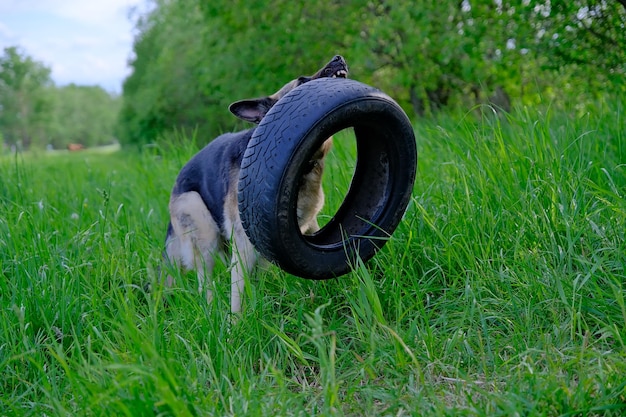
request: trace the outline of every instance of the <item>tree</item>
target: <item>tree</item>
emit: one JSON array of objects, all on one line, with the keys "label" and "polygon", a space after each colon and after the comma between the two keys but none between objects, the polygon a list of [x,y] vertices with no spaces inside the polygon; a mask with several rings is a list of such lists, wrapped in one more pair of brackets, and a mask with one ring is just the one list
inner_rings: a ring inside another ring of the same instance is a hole
[{"label": "tree", "polygon": [[53,116],[52,122],[46,128],[50,143],[55,148],[64,148],[70,143],[75,143],[90,146],[109,144],[114,141],[114,129],[119,109],[120,98],[112,96],[100,87],[96,86],[80,86],[72,84],[54,89]]},{"label": "tree", "polygon": [[47,139],[45,129],[46,124],[50,122],[51,114],[51,102],[50,89],[52,85],[49,68],[27,56],[17,47],[4,48],[4,52],[0,59],[0,131],[6,144],[27,147],[33,144],[44,144]]},{"label": "tree", "polygon": [[626,73],[626,0],[580,0],[570,1],[556,0],[552,1],[533,2],[527,6],[526,11],[529,20],[535,22],[536,36],[541,52],[550,56],[552,65],[556,67],[574,64],[582,67],[598,75],[623,77]]},{"label": "tree", "polygon": [[[538,0],[458,0],[454,2],[431,0],[373,0],[299,2],[276,0],[270,8],[264,0],[154,0],[155,7],[149,15],[139,20],[134,48],[133,71],[124,84],[120,129],[126,142],[146,143],[173,129],[198,129],[198,139],[204,143],[237,123],[227,109],[231,101],[274,92],[290,79],[310,72],[336,53],[346,56],[351,69],[350,76],[388,92],[411,114],[424,116],[446,107],[472,108],[476,103],[495,102],[506,108],[514,99],[530,103],[547,98],[556,102],[581,92],[608,86],[608,79],[622,79],[625,71],[626,0]],[[579,80],[586,78],[594,80],[594,89]]]},{"label": "tree", "polygon": [[151,13],[137,22],[138,33],[134,45],[133,72],[125,81],[123,91],[123,105],[120,117],[120,133],[125,142],[146,143],[175,128],[186,130],[198,129],[200,141],[208,141],[217,134],[230,129],[238,122],[228,111],[229,104],[235,100],[263,94],[271,94],[292,78],[311,73],[334,55],[347,48],[346,38],[357,26],[347,27],[346,20],[337,19],[342,9],[338,3],[326,0],[312,4],[280,0],[269,7],[265,1],[219,0],[204,2],[193,0],[158,1]]},{"label": "tree", "polygon": [[139,33],[134,42],[134,57],[130,64],[133,69],[132,73],[125,81],[123,87],[123,102],[118,125],[118,133],[126,143],[145,143],[153,141],[160,135],[175,128],[190,131],[197,127],[203,129],[215,119],[211,117],[209,109],[219,95],[219,91],[210,88],[211,84],[203,74],[209,72],[214,58],[210,50],[204,49],[204,37],[207,29],[203,23],[196,0],[157,1],[152,12],[137,22]]}]

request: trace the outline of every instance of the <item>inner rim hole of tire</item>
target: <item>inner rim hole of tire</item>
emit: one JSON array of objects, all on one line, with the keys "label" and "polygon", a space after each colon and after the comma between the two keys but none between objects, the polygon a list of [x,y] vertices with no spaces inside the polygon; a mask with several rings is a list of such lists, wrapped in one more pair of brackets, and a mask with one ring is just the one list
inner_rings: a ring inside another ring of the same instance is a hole
[{"label": "inner rim hole of tire", "polygon": [[333,135],[333,145],[328,155],[326,156],[322,180],[325,197],[324,205],[317,218],[320,228],[324,228],[337,212],[344,200],[347,194],[354,175],[357,159],[357,149],[355,133],[353,128],[347,128],[338,132]]}]

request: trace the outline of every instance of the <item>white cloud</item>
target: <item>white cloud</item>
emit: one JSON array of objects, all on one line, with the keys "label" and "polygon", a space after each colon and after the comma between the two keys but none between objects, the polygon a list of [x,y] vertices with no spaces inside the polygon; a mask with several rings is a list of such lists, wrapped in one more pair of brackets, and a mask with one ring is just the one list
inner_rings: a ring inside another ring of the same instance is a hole
[{"label": "white cloud", "polygon": [[4,39],[2,38],[8,39],[13,38],[15,35],[11,29],[7,26],[1,22],[0,23],[0,39]]},{"label": "white cloud", "polygon": [[50,11],[58,13],[61,16],[78,21],[98,25],[104,25],[112,21],[117,21],[123,19],[128,19],[128,11],[131,6],[135,6],[138,2],[135,0],[112,0],[100,1],[68,0],[57,0],[59,4],[56,8]]},{"label": "white cloud", "polygon": [[29,13],[33,13],[40,12],[85,23],[102,24],[107,21],[121,17],[126,18],[128,10],[132,7],[137,6],[144,2],[137,0],[104,0],[96,1],[74,0],[0,0],[0,13],[6,12]]},{"label": "white cloud", "polygon": [[0,49],[9,46],[18,45],[24,49],[28,55],[48,65],[52,70],[52,76],[55,82],[62,85],[71,83],[92,85],[97,84],[109,90],[120,91],[122,81],[128,74],[127,61],[132,51],[133,25],[129,18],[130,7],[136,7],[143,11],[145,0],[106,0],[96,1],[74,0],[0,0]]}]

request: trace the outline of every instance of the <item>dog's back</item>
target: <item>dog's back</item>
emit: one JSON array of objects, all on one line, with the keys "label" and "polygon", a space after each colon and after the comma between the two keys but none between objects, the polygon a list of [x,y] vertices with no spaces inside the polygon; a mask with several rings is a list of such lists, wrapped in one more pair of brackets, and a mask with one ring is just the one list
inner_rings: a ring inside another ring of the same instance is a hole
[{"label": "dog's back", "polygon": [[212,141],[196,154],[180,171],[171,195],[171,199],[177,198],[181,194],[189,192],[197,192],[220,228],[223,233],[224,225],[224,209],[227,194],[236,190],[236,184],[232,184],[231,179],[234,169],[238,173],[245,150],[254,130],[254,128],[241,132],[223,134]]}]

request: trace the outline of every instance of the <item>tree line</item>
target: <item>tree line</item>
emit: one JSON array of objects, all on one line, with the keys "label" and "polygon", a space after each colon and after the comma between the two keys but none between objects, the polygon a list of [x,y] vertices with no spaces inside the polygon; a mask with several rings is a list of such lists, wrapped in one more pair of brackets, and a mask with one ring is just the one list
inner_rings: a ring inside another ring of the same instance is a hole
[{"label": "tree line", "polygon": [[19,150],[33,148],[43,148],[64,149],[70,144],[79,144],[83,146],[91,146],[109,144],[116,140],[115,131],[122,98],[114,96],[97,86],[80,86],[72,84],[58,88],[52,81],[50,68],[25,54],[18,46],[5,48],[0,58],[0,143],[4,150]]},{"label": "tree line", "polygon": [[[589,103],[608,94],[623,96],[626,91],[626,0],[457,0],[450,2],[435,0],[359,0],[306,2],[251,0],[151,0],[151,11],[135,19],[136,33],[130,64],[132,72],[124,82],[121,97],[112,97],[96,87],[53,87],[47,68],[14,50],[6,50],[0,62],[0,130],[4,142],[61,146],[66,142],[101,143],[115,137],[127,144],[146,144],[172,132],[197,132],[198,141],[206,142],[219,133],[234,129],[238,123],[227,110],[229,103],[239,99],[273,93],[291,78],[312,73],[336,53],[347,57],[351,77],[377,87],[394,97],[413,118],[428,117],[441,111],[470,111],[485,103],[506,111],[517,105]],[[30,68],[29,76],[21,80],[13,61]]]},{"label": "tree line", "polygon": [[478,104],[490,103],[508,110],[514,104],[535,104],[541,101],[564,102],[591,100],[608,91],[624,92],[623,78],[626,72],[626,0],[529,1],[479,0],[446,1],[434,0],[366,0],[299,2],[284,0],[265,1],[257,0],[154,0],[152,12],[138,20],[131,74],[124,84],[119,132],[126,142],[146,143],[172,129],[195,130],[207,140],[222,131],[232,129],[235,121],[227,111],[228,104],[238,99],[272,93],[287,81],[299,75],[311,73],[337,52],[347,57],[352,77],[381,88],[398,100],[411,117],[428,116],[442,109],[469,109]]}]

